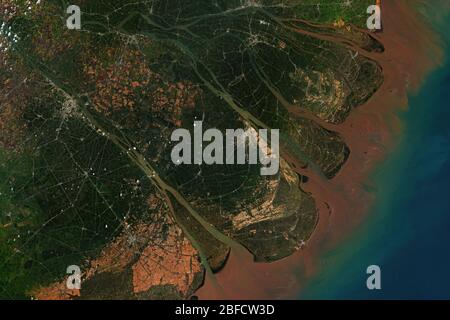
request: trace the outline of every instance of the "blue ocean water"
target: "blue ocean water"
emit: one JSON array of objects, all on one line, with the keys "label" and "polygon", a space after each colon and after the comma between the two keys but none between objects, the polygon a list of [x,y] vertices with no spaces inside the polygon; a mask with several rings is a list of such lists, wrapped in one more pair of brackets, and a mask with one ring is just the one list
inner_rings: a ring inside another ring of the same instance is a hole
[{"label": "blue ocean water", "polygon": [[[300,295],[300,299],[450,299],[450,49],[447,44],[445,64],[430,75],[418,93],[410,98],[409,109],[400,116],[405,127],[399,146],[389,158],[377,171],[374,176],[378,200],[365,224],[344,243],[321,258],[322,271],[312,280]],[[382,290],[369,291],[366,286],[366,270],[369,265],[380,265]],[[447,33],[450,26],[450,19],[443,19],[437,29]],[[443,43],[450,43],[450,35],[442,33]]]}]

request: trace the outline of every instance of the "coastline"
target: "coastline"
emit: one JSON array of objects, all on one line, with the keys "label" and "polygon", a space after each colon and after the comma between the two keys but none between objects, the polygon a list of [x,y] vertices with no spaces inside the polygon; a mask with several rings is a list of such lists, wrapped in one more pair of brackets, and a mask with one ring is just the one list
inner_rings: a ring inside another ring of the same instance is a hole
[{"label": "coastline", "polygon": [[321,260],[321,254],[331,249],[341,242],[363,222],[376,197],[372,189],[370,175],[396,145],[403,126],[397,116],[397,112],[408,106],[407,94],[418,90],[426,75],[437,66],[436,61],[442,61],[442,55],[436,36],[417,11],[416,7],[426,2],[418,0],[414,1],[383,1],[383,32],[375,35],[385,46],[385,53],[365,54],[375,60],[382,66],[384,74],[384,84],[366,104],[355,109],[344,124],[338,126],[336,131],[341,134],[351,150],[349,159],[338,175],[331,181],[323,181],[313,176],[303,187],[306,191],[311,192],[317,204],[319,212],[319,221],[315,231],[304,249],[281,261],[268,264],[254,263],[251,254],[240,249],[233,249],[226,266],[213,279],[207,278],[203,287],[196,292],[200,299],[267,299],[272,298],[289,299],[298,294],[308,280],[325,266],[326,262]]}]

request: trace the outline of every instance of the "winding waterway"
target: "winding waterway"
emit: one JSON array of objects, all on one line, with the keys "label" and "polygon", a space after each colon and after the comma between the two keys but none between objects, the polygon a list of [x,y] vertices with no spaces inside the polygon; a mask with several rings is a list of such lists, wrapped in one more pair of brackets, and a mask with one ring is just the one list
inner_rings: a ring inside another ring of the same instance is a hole
[{"label": "winding waterway", "polygon": [[[434,29],[439,33],[446,57],[444,63],[427,78],[418,93],[410,95],[408,109],[399,114],[403,127],[398,146],[383,164],[378,168],[373,176],[375,183],[376,202],[368,218],[360,229],[338,247],[331,250],[322,257],[321,270],[300,293],[299,298],[307,299],[450,299],[450,293],[450,202],[448,196],[450,173],[450,127],[448,123],[450,116],[449,102],[450,98],[450,54],[448,44],[450,39],[448,32],[450,25],[449,14],[438,20],[439,5],[435,5],[430,13]],[[373,264],[381,266],[382,290],[369,291],[366,287],[366,268]]]}]

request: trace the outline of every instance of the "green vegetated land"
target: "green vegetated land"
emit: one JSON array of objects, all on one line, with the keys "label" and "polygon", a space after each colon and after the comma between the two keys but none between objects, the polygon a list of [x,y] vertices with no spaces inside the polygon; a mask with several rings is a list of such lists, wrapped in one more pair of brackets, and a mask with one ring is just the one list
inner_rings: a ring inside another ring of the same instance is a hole
[{"label": "green vegetated land", "polygon": [[[340,19],[362,27],[366,18],[365,10],[371,1],[206,1],[165,0],[145,1],[103,0],[73,1],[82,8],[82,30],[67,30],[65,2],[52,0],[29,6],[27,2],[3,0],[0,6],[0,178],[0,298],[28,298],[40,288],[62,281],[68,265],[81,265],[88,280],[81,297],[122,298],[186,298],[198,289],[205,269],[218,270],[223,264],[231,247],[239,243],[253,253],[257,261],[273,261],[291,255],[308,240],[318,219],[314,198],[301,188],[308,178],[296,172],[296,168],[307,167],[331,180],[344,164],[350,152],[338,133],[323,129],[324,123],[341,124],[352,110],[367,101],[383,81],[380,65],[354,50],[383,51],[382,45],[369,34],[349,25],[333,26]],[[177,128],[193,129],[193,121],[204,120],[204,129],[276,128],[281,130],[281,169],[277,176],[260,176],[260,165],[176,165],[172,163],[170,135]],[[149,282],[147,289],[133,292],[133,277],[140,277],[138,262],[144,261],[151,274],[161,272],[160,282]],[[192,261],[201,262],[201,269],[174,263],[177,276],[173,277],[161,268],[186,256],[189,246],[193,246]],[[162,247],[158,264],[144,254],[145,248]],[[117,265],[108,269],[99,267],[102,257],[110,257]],[[176,283],[185,274],[188,283]]]},{"label": "green vegetated land", "polygon": [[341,19],[349,23],[353,24],[362,28],[366,26],[366,22],[368,17],[367,12],[367,8],[371,5],[377,4],[375,0],[347,0],[340,1],[336,0],[324,1],[311,0],[297,1],[294,0],[293,3],[298,3],[299,12],[298,14],[303,18],[310,21],[325,23],[332,23]]}]

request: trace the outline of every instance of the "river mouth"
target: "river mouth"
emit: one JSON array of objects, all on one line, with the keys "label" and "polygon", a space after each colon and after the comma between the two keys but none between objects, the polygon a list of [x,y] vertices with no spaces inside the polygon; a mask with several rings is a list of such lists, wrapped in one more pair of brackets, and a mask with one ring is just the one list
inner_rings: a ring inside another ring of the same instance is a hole
[{"label": "river mouth", "polygon": [[[239,299],[269,299],[275,297],[279,299],[311,298],[318,299],[329,297],[327,293],[327,280],[332,286],[340,276],[331,272],[329,278],[324,278],[322,272],[332,269],[333,263],[338,263],[339,253],[332,257],[327,256],[329,251],[333,252],[354,233],[364,226],[379,195],[372,173],[387,160],[398,144],[403,130],[397,113],[408,106],[408,94],[418,91],[429,71],[437,67],[442,59],[442,52],[437,38],[430,28],[406,1],[383,2],[383,32],[376,34],[386,50],[381,54],[375,54],[371,57],[382,65],[385,80],[384,84],[369,102],[353,112],[344,124],[338,127],[337,131],[345,137],[351,151],[350,157],[343,169],[331,182],[334,187],[326,189],[319,179],[310,179],[304,188],[318,199],[319,212],[319,222],[312,237],[300,252],[282,261],[266,265],[254,263],[251,257],[240,252],[231,255],[228,265],[217,276],[217,281],[212,285],[207,282],[197,293],[201,299],[212,299],[231,298],[235,292],[240,292]],[[246,281],[243,285],[236,275],[244,270],[246,276]],[[352,263],[350,257],[345,263]],[[352,254],[343,252],[348,257]],[[365,269],[360,272],[365,276]]]},{"label": "river mouth", "polygon": [[[318,7],[303,7],[297,0],[281,5],[267,1],[228,1],[192,3],[178,0],[141,2],[127,2],[117,8],[114,1],[86,1],[70,8],[75,16],[83,12],[80,26],[60,25],[61,1],[38,2],[30,6],[7,0],[0,5],[0,34],[1,91],[0,128],[0,175],[6,182],[0,185],[0,253],[5,257],[0,274],[1,293],[11,297],[49,299],[187,299],[197,292],[206,273],[206,283],[197,293],[201,299],[219,297],[222,290],[230,298],[285,297],[301,287],[303,280],[314,274],[320,257],[317,253],[329,248],[361,223],[374,198],[367,175],[389,150],[399,127],[392,106],[405,104],[407,86],[419,84],[420,75],[431,66],[424,57],[424,47],[433,44],[432,37],[422,36],[422,26],[403,2],[384,6],[386,30],[379,34],[365,31],[365,17],[334,3],[340,16],[317,16]],[[180,129],[189,134],[200,121],[205,128],[222,132],[239,128],[279,131],[279,153],[274,151],[280,169],[275,175],[263,176],[261,164],[179,163],[172,161],[173,133]],[[66,284],[70,269],[83,278],[84,286]],[[368,0],[356,2],[351,9],[366,11]]]}]

